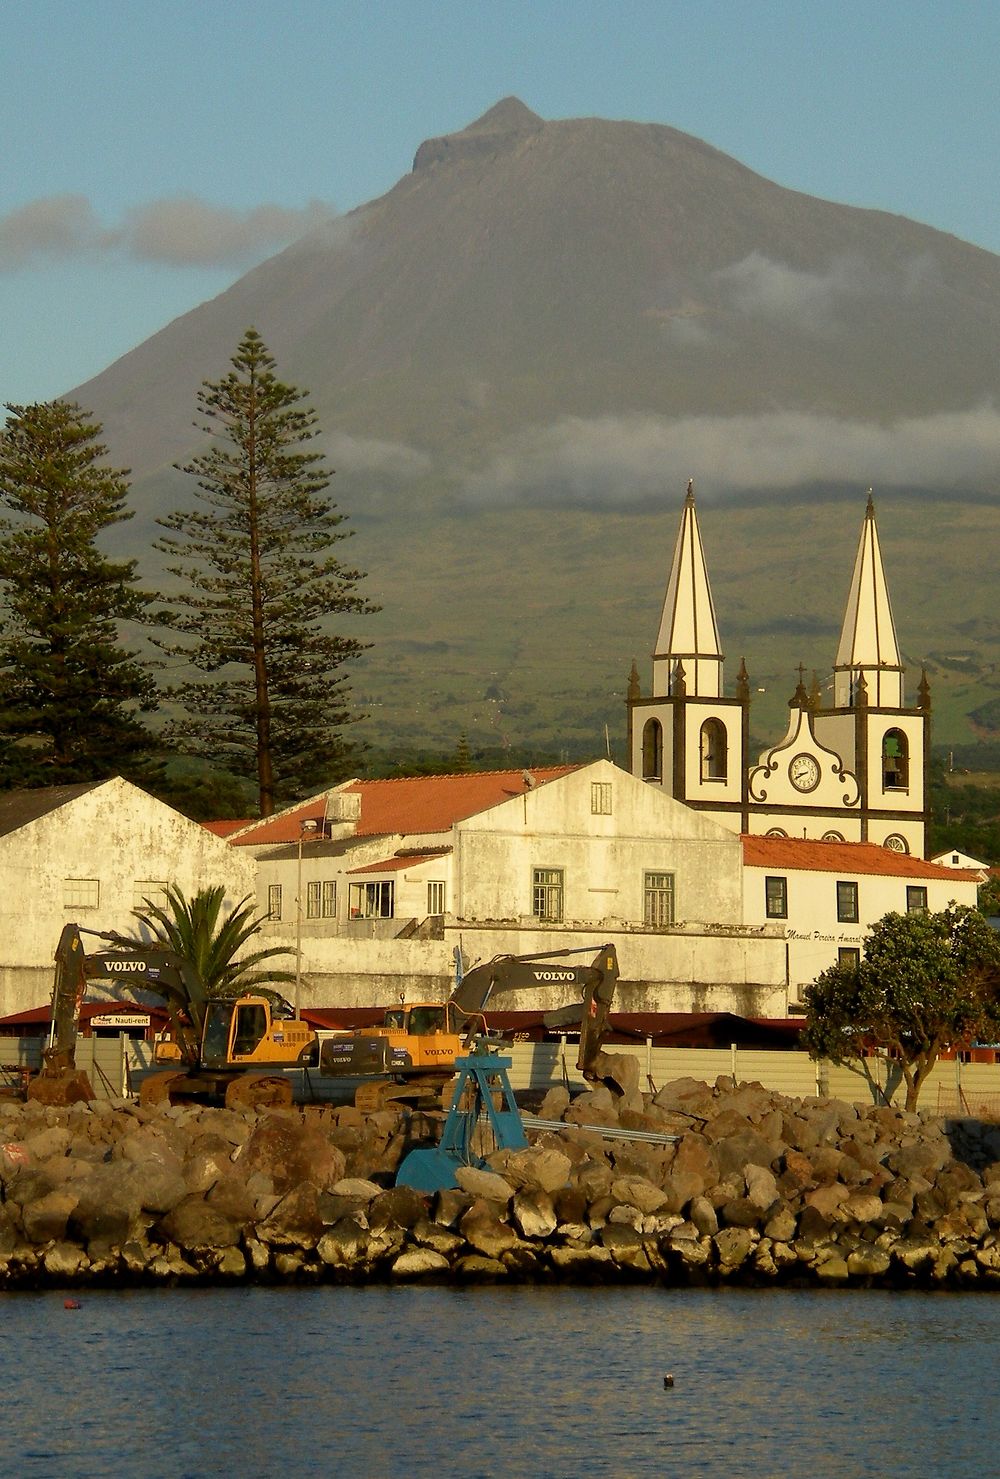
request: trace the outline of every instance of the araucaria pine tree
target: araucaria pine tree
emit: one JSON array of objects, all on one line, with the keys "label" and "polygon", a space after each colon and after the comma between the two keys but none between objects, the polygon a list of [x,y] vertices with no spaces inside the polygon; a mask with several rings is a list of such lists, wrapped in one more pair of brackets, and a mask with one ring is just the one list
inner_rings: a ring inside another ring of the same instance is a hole
[{"label": "araucaria pine tree", "polygon": [[183,583],[162,618],[185,641],[161,644],[174,658],[182,658],[207,677],[182,683],[173,693],[187,715],[170,726],[171,737],[236,774],[256,777],[261,816],[271,815],[277,803],[342,777],[350,753],[341,731],[353,718],[344,666],[369,644],[331,629],[331,619],[375,611],[356,589],[363,573],[344,567],[331,551],[346,536],[344,517],[324,494],[332,474],[321,453],[301,448],[317,434],[316,419],[301,390],[284,384],[275,376],[275,363],[256,330],[246,331],[224,379],[204,383],[197,400],[215,444],[181,469],[197,479],[198,508],[176,511],[159,522],[168,533],[156,545],[172,562],[167,569]]},{"label": "araucaria pine tree", "polygon": [[150,736],[136,715],[156,708],[156,686],[149,672],[122,643],[122,623],[143,619],[151,597],[137,589],[135,561],[110,561],[96,546],[100,533],[129,518],[127,472],[106,467],[100,427],[75,403],[56,401],[25,406],[11,405],[0,438],[0,733],[0,785],[45,785],[99,779],[128,769],[151,745]]}]

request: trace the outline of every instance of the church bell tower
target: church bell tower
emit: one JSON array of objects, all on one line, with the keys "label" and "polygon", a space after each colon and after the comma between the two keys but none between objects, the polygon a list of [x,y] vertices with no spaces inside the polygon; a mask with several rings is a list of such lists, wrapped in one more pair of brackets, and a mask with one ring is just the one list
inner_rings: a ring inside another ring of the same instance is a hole
[{"label": "church bell tower", "polygon": [[630,772],[734,830],[742,830],[746,802],[745,777],[748,738],[749,684],[742,664],[735,698],[723,694],[723,659],[695,503],[693,484],[689,482],[675,547],[652,662],[652,693],[642,697],[639,673],[634,662],[628,686],[628,744]]}]

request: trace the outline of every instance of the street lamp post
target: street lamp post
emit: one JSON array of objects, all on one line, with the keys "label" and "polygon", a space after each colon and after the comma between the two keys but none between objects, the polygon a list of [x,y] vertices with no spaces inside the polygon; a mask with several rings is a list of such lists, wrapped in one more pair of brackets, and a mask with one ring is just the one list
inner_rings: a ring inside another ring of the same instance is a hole
[{"label": "street lamp post", "polygon": [[303,843],[306,837],[315,833],[317,829],[316,819],[305,819],[300,824],[297,848],[296,928],[296,961],[294,1013],[296,1019],[300,1019],[300,1002],[302,971],[302,926],[303,916],[302,893],[302,877]]}]

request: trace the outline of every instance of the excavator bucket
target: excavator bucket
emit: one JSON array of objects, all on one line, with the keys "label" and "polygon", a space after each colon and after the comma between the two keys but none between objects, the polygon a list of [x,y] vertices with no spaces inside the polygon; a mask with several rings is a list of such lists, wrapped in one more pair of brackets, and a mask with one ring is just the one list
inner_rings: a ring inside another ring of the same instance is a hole
[{"label": "excavator bucket", "polygon": [[53,1107],[65,1107],[73,1104],[93,1101],[95,1095],[88,1076],[85,1071],[72,1068],[63,1068],[51,1071],[43,1070],[30,1081],[26,1096],[29,1101]]},{"label": "excavator bucket", "polygon": [[281,1076],[246,1075],[234,1078],[225,1090],[225,1106],[230,1109],[255,1111],[263,1109],[278,1109],[291,1108],[293,1103],[292,1085],[289,1079]]}]

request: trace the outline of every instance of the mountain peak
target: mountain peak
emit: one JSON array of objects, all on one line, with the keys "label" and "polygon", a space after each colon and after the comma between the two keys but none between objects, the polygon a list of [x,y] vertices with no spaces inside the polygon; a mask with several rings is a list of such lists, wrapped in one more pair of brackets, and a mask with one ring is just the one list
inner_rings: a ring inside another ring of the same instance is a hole
[{"label": "mountain peak", "polygon": [[413,166],[414,173],[441,161],[494,153],[508,143],[540,130],[544,125],[544,120],[516,97],[510,96],[499,101],[477,120],[455,133],[427,140],[417,149]]},{"label": "mountain peak", "polygon": [[486,132],[493,133],[523,131],[534,131],[542,125],[544,120],[530,109],[516,96],[509,96],[500,100],[478,119],[461,131],[464,135]]}]

